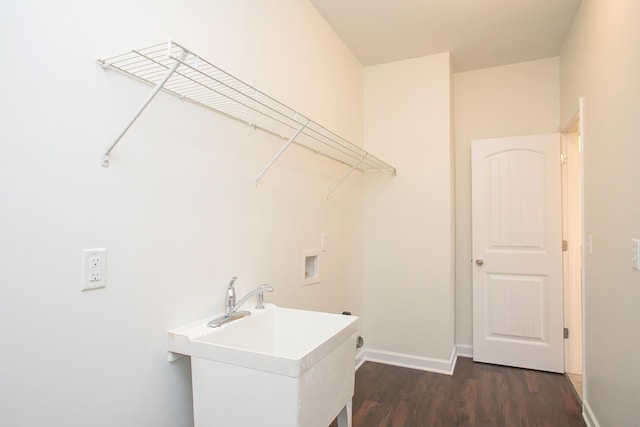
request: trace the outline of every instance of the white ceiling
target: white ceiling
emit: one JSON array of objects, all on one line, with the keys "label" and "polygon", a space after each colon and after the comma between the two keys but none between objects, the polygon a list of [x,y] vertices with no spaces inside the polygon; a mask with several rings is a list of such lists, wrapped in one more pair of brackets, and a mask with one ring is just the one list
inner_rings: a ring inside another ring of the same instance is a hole
[{"label": "white ceiling", "polygon": [[581,0],[310,0],[360,61],[365,66],[450,51],[454,70],[458,72],[558,56]]}]

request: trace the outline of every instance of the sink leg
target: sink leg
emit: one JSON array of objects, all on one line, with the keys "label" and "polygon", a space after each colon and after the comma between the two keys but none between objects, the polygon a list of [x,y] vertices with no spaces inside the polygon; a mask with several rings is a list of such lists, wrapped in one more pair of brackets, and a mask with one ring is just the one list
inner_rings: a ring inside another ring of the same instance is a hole
[{"label": "sink leg", "polygon": [[338,427],[352,427],[352,400],[349,401],[345,406],[340,412],[337,419]]}]

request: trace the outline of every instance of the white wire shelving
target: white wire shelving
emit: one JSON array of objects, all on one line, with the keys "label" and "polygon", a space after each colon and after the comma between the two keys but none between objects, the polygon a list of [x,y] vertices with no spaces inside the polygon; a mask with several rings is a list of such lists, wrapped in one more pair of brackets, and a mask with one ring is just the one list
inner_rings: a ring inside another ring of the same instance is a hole
[{"label": "white wire shelving", "polygon": [[161,90],[193,103],[274,135],[286,141],[275,156],[256,177],[256,184],[278,158],[293,143],[351,167],[331,191],[329,195],[356,169],[364,172],[381,171],[397,174],[396,168],[332,132],[300,113],[226,72],[173,41],[163,43],[97,61],[106,69],[113,69],[153,86],[153,90],[121,133],[108,148],[102,158],[102,166],[109,167],[109,155],[138,117]]}]

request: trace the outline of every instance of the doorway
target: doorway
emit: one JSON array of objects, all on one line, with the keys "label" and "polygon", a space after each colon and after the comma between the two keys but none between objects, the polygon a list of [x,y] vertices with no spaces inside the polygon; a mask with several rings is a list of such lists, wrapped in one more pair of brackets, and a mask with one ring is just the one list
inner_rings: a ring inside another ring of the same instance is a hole
[{"label": "doorway", "polygon": [[563,155],[562,170],[563,238],[563,280],[565,343],[564,347],[565,359],[565,372],[581,400],[583,393],[583,340],[582,309],[583,305],[582,286],[583,255],[582,182],[581,105],[572,118],[563,129],[562,138],[562,151]]},{"label": "doorway", "polygon": [[[567,240],[567,252],[561,252],[558,245],[557,257],[561,270],[559,282],[560,292],[555,298],[560,301],[560,323],[548,329],[560,332],[560,369],[537,367],[527,362],[529,366],[496,358],[494,354],[514,356],[513,349],[501,348],[489,355],[488,362],[568,373],[570,378],[575,380],[574,385],[579,396],[587,394],[587,385],[581,381],[586,369],[584,358],[584,271],[585,256],[589,251],[589,242],[584,237],[583,178],[584,134],[583,102],[581,98],[573,118],[563,127],[559,136],[564,162],[557,184],[558,193],[562,193],[562,208],[558,207],[557,218],[561,216],[562,230],[557,239]],[[499,291],[518,281],[504,275],[505,268],[496,269],[489,261],[488,255],[500,252],[523,252],[521,242],[513,248],[503,243],[491,245],[489,254],[483,244],[477,247],[475,243],[487,240],[473,235],[474,284],[474,360],[483,361],[483,346],[485,342],[502,345],[517,338],[518,343],[533,343],[536,339],[548,347],[541,334],[539,338],[531,335],[517,336],[516,332],[501,327],[505,318],[509,320],[508,324],[522,324],[513,320],[513,313],[520,312],[504,305],[503,301],[512,302],[514,298],[502,298],[503,294],[514,295],[513,290],[508,289],[504,292],[490,292],[492,288]],[[486,172],[473,174],[483,169],[474,167],[473,142],[472,144],[472,230],[487,234],[493,223],[503,229],[506,223],[502,220],[479,224],[475,223],[477,214],[488,211],[487,206],[502,207],[501,203],[482,203],[483,197],[477,197],[474,187],[483,183]],[[501,317],[486,318],[487,311],[500,313]],[[568,339],[562,340],[563,326],[568,329]],[[511,187],[498,185],[494,193],[499,195],[501,188]],[[517,176],[507,182],[524,182]],[[509,168],[504,171],[521,171],[521,167]],[[526,356],[518,355],[517,361],[526,360]],[[520,306],[521,298],[517,297],[515,306]],[[483,299],[475,302],[477,294]],[[475,145],[487,145],[487,141]],[[522,277],[521,273],[510,275]],[[496,304],[502,304],[497,311]],[[537,355],[536,362],[542,358]],[[515,194],[524,194],[520,190]],[[509,266],[520,264],[513,262]],[[503,181],[496,179],[497,184]]]}]

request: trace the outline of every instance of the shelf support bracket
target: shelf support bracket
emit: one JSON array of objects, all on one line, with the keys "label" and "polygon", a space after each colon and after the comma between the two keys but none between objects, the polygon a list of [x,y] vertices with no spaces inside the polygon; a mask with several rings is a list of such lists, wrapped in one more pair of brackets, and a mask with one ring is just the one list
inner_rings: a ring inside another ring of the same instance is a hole
[{"label": "shelf support bracket", "polygon": [[255,180],[255,183],[257,186],[259,181],[263,176],[275,162],[294,141],[309,123],[311,119],[307,119],[307,121],[303,124],[301,126],[281,148],[278,152],[272,159],[263,169],[258,175]]},{"label": "shelf support bracket", "polygon": [[[124,129],[106,151],[103,155],[101,161],[101,166],[105,167],[109,167],[110,157],[111,152],[119,142],[133,124],[164,86],[179,66],[181,62],[186,56],[187,52],[183,51],[179,59],[167,71],[167,72],[163,78],[156,86],[140,107]],[[169,47],[169,52],[171,52],[171,41]]]},{"label": "shelf support bracket", "polygon": [[332,193],[342,184],[359,165],[366,159],[367,155],[368,154],[364,154],[357,163],[354,164],[341,178],[331,189],[328,193],[327,196],[327,200],[329,200],[331,196]]}]

